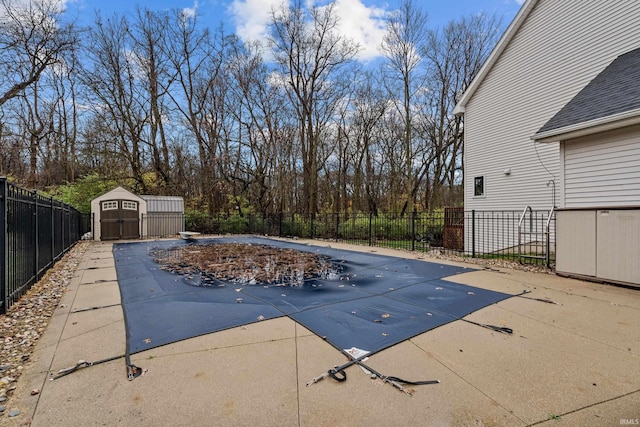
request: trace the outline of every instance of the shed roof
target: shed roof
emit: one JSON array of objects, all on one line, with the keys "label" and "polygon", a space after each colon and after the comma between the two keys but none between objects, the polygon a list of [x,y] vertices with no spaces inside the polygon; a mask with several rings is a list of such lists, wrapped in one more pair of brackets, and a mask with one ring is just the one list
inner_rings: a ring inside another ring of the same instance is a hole
[{"label": "shed roof", "polygon": [[129,190],[121,186],[118,186],[94,198],[93,200],[105,200],[111,198],[121,198],[124,196],[134,199],[141,200],[141,197],[135,194]]},{"label": "shed roof", "polygon": [[595,127],[601,125],[605,122],[613,122],[640,116],[640,48],[638,48],[619,56],[613,61],[559,111],[534,135],[533,139],[557,139],[558,135],[590,127]]},{"label": "shed roof", "polygon": [[141,198],[147,202],[147,207],[149,212],[184,212],[184,201],[182,197],[178,196],[164,196],[146,195],[142,195]]}]

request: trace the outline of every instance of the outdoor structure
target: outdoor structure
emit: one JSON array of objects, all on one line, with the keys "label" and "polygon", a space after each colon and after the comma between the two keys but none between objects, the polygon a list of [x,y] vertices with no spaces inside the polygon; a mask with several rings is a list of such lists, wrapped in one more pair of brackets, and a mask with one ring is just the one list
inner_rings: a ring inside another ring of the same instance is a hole
[{"label": "outdoor structure", "polygon": [[[628,117],[637,114],[638,105],[631,105],[620,110],[601,109],[593,116],[569,114],[577,120],[571,128],[568,122],[549,122],[556,114],[618,57],[640,47],[640,3],[611,0],[571,2],[547,0],[527,0],[455,108],[454,113],[464,115],[465,148],[464,156],[465,176],[465,210],[504,210],[523,211],[528,205],[534,210],[576,207],[625,207],[638,205],[638,187],[620,174],[623,169],[630,173],[634,163],[604,162],[597,173],[586,162],[568,163],[589,144],[607,145],[606,152],[619,152],[625,142],[637,145],[638,129],[631,126],[633,120]],[[596,190],[609,194],[589,195],[594,180],[599,182],[608,173],[625,188],[625,195],[600,187]],[[561,220],[558,216],[557,265],[562,267]],[[611,114],[618,124],[605,126],[602,121],[609,122]],[[568,133],[583,127],[591,129],[586,132]],[[627,158],[639,155],[628,152],[622,156]],[[622,99],[629,100],[634,96],[628,92]],[[637,260],[628,252],[622,256]],[[637,86],[637,76],[629,85]],[[471,236],[465,235],[466,245]],[[629,105],[625,101],[616,106]],[[607,104],[620,102],[612,99]]]},{"label": "outdoor structure", "polygon": [[91,204],[92,226],[94,240],[113,240],[173,236],[184,230],[184,203],[182,197],[168,196],[151,196],[147,195],[139,196],[121,187],[116,188],[92,200]]},{"label": "outdoor structure", "polygon": [[160,237],[175,236],[179,233],[185,231],[184,201],[182,197],[176,196],[161,196],[143,195],[139,196],[147,202],[147,214],[142,216],[143,237]]},{"label": "outdoor structure", "polygon": [[560,142],[560,173],[562,209],[558,212],[557,272],[595,277],[610,281],[640,284],[640,202],[640,47],[618,57],[543,126],[533,137],[538,142]]}]

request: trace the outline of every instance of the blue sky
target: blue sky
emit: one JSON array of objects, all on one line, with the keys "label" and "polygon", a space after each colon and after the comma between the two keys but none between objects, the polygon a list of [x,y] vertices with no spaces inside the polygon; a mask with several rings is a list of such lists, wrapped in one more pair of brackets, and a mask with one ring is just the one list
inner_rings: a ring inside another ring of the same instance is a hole
[{"label": "blue sky", "polygon": [[[191,13],[197,11],[201,25],[214,28],[224,23],[226,31],[236,33],[244,40],[263,39],[267,20],[272,6],[281,4],[284,0],[62,0],[65,4],[66,10],[72,16],[76,16],[81,24],[92,23],[96,9],[109,16],[114,12],[134,13],[136,5],[153,10],[176,9],[184,9]],[[341,19],[342,31],[365,48],[361,54],[361,59],[366,60],[374,59],[377,55],[377,48],[384,30],[383,15],[398,7],[398,0],[337,0],[337,10]],[[429,15],[428,26],[432,28],[438,28],[450,21],[466,15],[484,13],[502,18],[502,24],[504,28],[511,22],[524,0],[413,0]],[[306,0],[318,4],[324,4],[328,0]]]}]

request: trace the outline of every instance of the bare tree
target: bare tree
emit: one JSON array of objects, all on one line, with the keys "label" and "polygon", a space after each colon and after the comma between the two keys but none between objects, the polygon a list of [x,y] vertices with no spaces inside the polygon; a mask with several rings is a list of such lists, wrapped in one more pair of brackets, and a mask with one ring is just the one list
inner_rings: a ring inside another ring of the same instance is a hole
[{"label": "bare tree", "polygon": [[0,0],[0,108],[5,107],[11,101],[10,113],[16,119],[14,132],[18,133],[25,141],[29,168],[26,184],[35,188],[39,183],[38,175],[43,165],[38,160],[47,159],[52,143],[50,137],[54,132],[55,93],[52,93],[50,82],[42,82],[44,76],[56,66],[64,67],[65,54],[73,51],[77,36],[73,23],[63,23],[60,3],[52,0],[26,1]]},{"label": "bare tree", "polygon": [[366,72],[357,87],[353,106],[353,119],[351,125],[351,133],[355,142],[355,149],[353,153],[353,192],[354,207],[364,211],[377,214],[379,207],[379,195],[376,190],[376,182],[379,172],[376,166],[376,155],[378,148],[379,134],[382,128],[382,119],[388,109],[387,98],[383,92],[382,88],[373,72]]},{"label": "bare tree", "polygon": [[303,213],[314,214],[318,207],[318,173],[322,164],[321,135],[346,89],[338,76],[352,60],[358,52],[358,46],[349,40],[342,38],[337,31],[337,17],[335,11],[335,2],[325,6],[306,9],[302,0],[295,0],[290,8],[284,5],[280,9],[272,11],[272,35],[269,40],[275,59],[279,65],[283,78],[287,83],[287,92],[291,103],[294,107],[299,124],[298,136],[302,157],[303,190],[302,195],[304,202],[302,209]]},{"label": "bare tree", "polygon": [[61,184],[75,180],[78,176],[78,169],[77,148],[79,123],[78,102],[79,91],[78,72],[79,63],[75,49],[66,55],[63,64],[52,67],[50,75],[52,100],[54,104],[54,121],[49,143],[48,156],[49,167],[46,172],[49,177],[49,185]]},{"label": "bare tree", "polygon": [[198,21],[198,16],[178,10],[161,13],[137,8],[132,16],[117,14],[105,20],[100,15],[87,31],[86,42],[74,52],[75,33],[72,25],[61,23],[57,0],[0,0],[0,174],[13,174],[35,186],[54,184],[94,171],[109,177],[132,179],[137,190],[184,194],[190,206],[213,213],[226,211],[270,213],[292,211],[313,215],[321,210],[400,211],[404,215],[421,207],[428,209],[451,203],[450,191],[462,181],[463,122],[450,112],[481,66],[498,37],[499,21],[478,15],[455,21],[438,30],[427,31],[427,16],[415,0],[402,0],[399,9],[388,18],[386,35],[381,46],[384,59],[381,71],[361,72],[354,59],[359,47],[339,34],[335,1],[315,7],[303,0],[272,10],[268,43],[274,61],[267,61],[261,44],[244,44],[236,35],[226,33],[222,26],[211,32]]},{"label": "bare tree", "polygon": [[415,113],[414,99],[416,92],[421,88],[423,81],[420,70],[422,59],[421,52],[425,39],[427,17],[412,0],[403,0],[398,11],[390,15],[387,24],[387,31],[384,37],[381,47],[382,52],[386,59],[386,63],[383,67],[386,84],[392,94],[396,95],[399,89],[400,95],[395,104],[403,123],[403,134],[404,166],[406,199],[401,212],[412,211],[414,202],[417,181],[415,168],[416,162],[414,150],[413,125],[413,117]]},{"label": "bare tree", "polygon": [[120,154],[120,138],[117,127],[110,124],[112,119],[109,115],[103,114],[89,114],[84,120],[81,129],[78,130],[78,160],[81,166],[81,174],[85,174],[89,172],[97,173],[100,177],[109,177],[115,179],[122,178],[122,172],[128,170],[129,161]]},{"label": "bare tree", "polygon": [[137,8],[134,24],[127,29],[132,41],[132,51],[136,58],[143,77],[139,79],[141,101],[148,110],[148,129],[145,141],[151,153],[151,161],[154,172],[158,175],[160,191],[164,193],[170,192],[172,183],[169,150],[169,144],[163,118],[168,114],[164,102],[174,77],[169,69],[165,46],[166,42],[164,34],[170,23],[168,14]]},{"label": "bare tree", "polygon": [[16,105],[16,115],[19,121],[17,126],[22,132],[22,136],[26,144],[29,162],[29,170],[26,183],[30,188],[35,188],[39,185],[38,172],[40,167],[38,160],[42,158],[40,155],[41,145],[48,137],[51,130],[49,125],[53,122],[53,109],[50,103],[41,98],[39,84],[34,83],[22,92],[16,100],[20,100]]},{"label": "bare tree", "polygon": [[429,181],[426,186],[426,204],[430,207],[438,207],[444,204],[446,193],[461,183],[462,167],[463,132],[462,118],[453,115],[452,111],[460,97],[480,69],[499,37],[500,21],[494,17],[488,17],[484,15],[473,15],[456,21],[452,21],[441,30],[430,31],[423,53],[428,62],[428,75],[427,84],[429,96],[423,106],[420,133],[429,146]]},{"label": "bare tree", "polygon": [[135,181],[139,191],[147,192],[147,184],[144,178],[146,160],[144,150],[144,132],[149,120],[149,113],[144,102],[138,78],[141,73],[140,67],[135,58],[131,53],[131,41],[128,35],[129,21],[123,16],[114,15],[113,17],[104,21],[98,16],[94,27],[90,30],[85,49],[85,68],[82,74],[82,81],[88,89],[93,113],[112,128],[118,143],[118,153],[128,164],[128,171],[112,171],[112,174],[123,173],[128,174]]},{"label": "bare tree", "polygon": [[288,173],[279,173],[283,168],[288,171],[288,157],[282,157],[281,152],[291,151],[284,148],[292,142],[287,138],[287,129],[291,126],[290,111],[286,102],[286,96],[279,84],[275,83],[270,84],[270,70],[262,58],[261,51],[262,47],[259,42],[248,44],[238,44],[229,65],[233,82],[232,90],[237,100],[236,118],[240,124],[239,142],[243,147],[245,157],[241,162],[239,175],[234,178],[243,184],[247,192],[242,196],[263,215],[276,212],[282,205],[285,198],[284,194],[290,187]]},{"label": "bare tree", "polygon": [[19,95],[28,87],[38,81],[44,72],[53,65],[59,63],[66,52],[72,49],[77,41],[77,35],[73,24],[63,22],[61,18],[62,12],[59,6],[61,2],[54,0],[30,0],[26,2],[13,0],[0,0],[0,85],[0,107],[9,100]]},{"label": "bare tree", "polygon": [[23,177],[27,175],[27,165],[24,160],[24,155],[23,138],[15,133],[13,127],[7,124],[8,118],[0,109],[0,151],[2,154],[0,157],[0,175],[4,176]]},{"label": "bare tree", "polygon": [[205,206],[210,213],[216,212],[225,202],[224,192],[220,185],[221,134],[223,106],[222,91],[225,84],[224,80],[223,59],[226,55],[227,36],[221,29],[212,36],[208,29],[200,29],[197,22],[197,15],[192,16],[176,10],[167,29],[165,48],[175,74],[175,89],[168,93],[183,125],[186,133],[195,140],[200,173],[198,179],[200,190],[201,205]]}]

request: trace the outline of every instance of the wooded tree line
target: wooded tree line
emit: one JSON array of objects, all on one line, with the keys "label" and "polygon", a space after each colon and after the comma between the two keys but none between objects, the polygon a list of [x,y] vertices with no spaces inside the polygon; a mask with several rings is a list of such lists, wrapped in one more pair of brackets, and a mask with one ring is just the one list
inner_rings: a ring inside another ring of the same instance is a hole
[{"label": "wooded tree line", "polygon": [[7,175],[30,188],[47,189],[92,177],[124,183],[141,194],[183,195],[190,207],[207,212],[308,213],[351,210],[364,212],[424,210],[461,203],[463,128],[460,118],[453,116],[452,108],[481,66],[499,36],[499,20],[481,15],[466,16],[437,29],[427,28],[427,12],[411,0],[403,0],[398,10],[388,16],[386,34],[380,46],[381,60],[365,66],[356,59],[361,47],[339,33],[335,3],[311,7],[303,0],[272,10],[268,39],[248,44],[222,27],[210,29],[198,23],[198,17],[180,10],[158,11],[136,8],[133,12],[106,16],[96,14],[94,24],[85,29],[67,21],[56,0],[30,0],[24,8],[24,1],[0,0],[0,175]]}]

